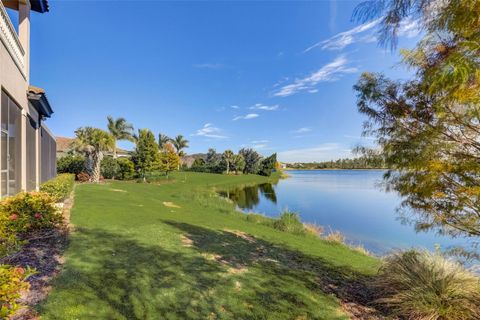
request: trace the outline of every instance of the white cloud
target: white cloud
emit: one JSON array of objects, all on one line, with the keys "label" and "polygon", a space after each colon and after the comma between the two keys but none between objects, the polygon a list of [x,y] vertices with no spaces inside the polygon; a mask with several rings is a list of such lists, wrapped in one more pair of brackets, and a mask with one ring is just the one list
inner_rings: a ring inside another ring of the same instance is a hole
[{"label": "white cloud", "polygon": [[354,67],[347,66],[349,62],[344,55],[339,56],[333,61],[323,66],[317,71],[313,73],[309,76],[301,79],[297,79],[292,83],[288,85],[281,87],[278,91],[274,93],[274,96],[286,97],[297,93],[303,91],[310,91],[315,90],[314,86],[315,87],[319,82],[334,81],[338,80],[341,75],[344,74],[354,73],[358,71],[358,69]]},{"label": "white cloud", "polygon": [[[304,50],[304,53],[308,52],[315,48],[319,47],[323,50],[327,49],[330,50],[338,50],[342,49],[351,44],[359,42],[369,42],[377,40],[373,35],[373,29],[380,23],[381,19],[380,18],[373,21],[362,24],[356,27],[346,31],[339,33],[328,39],[318,42]],[[367,35],[363,34],[370,30],[370,33]]]},{"label": "white cloud", "polygon": [[239,109],[240,107],[236,105],[233,105],[229,108],[234,109]]},{"label": "white cloud", "polygon": [[194,134],[191,135],[194,136],[201,136],[209,138],[219,139],[223,139],[228,138],[228,137],[221,134],[222,131],[211,123],[206,123],[205,125]]},{"label": "white cloud", "polygon": [[279,105],[275,105],[269,106],[258,103],[253,106],[252,106],[248,109],[255,110],[273,111],[274,111],[278,109],[279,107]]},{"label": "white cloud", "polygon": [[259,114],[253,113],[248,114],[243,116],[237,116],[232,119],[233,121],[242,120],[246,120],[253,119],[259,117]]},{"label": "white cloud", "polygon": [[241,147],[244,148],[251,148],[259,150],[260,149],[269,149],[268,146],[269,140],[254,140],[247,144],[242,144]]},{"label": "white cloud", "polygon": [[412,38],[417,36],[420,33],[421,29],[418,20],[406,19],[400,23],[399,29],[397,35],[400,37]]},{"label": "white cloud", "polygon": [[350,149],[347,148],[343,145],[336,143],[325,143],[311,148],[296,149],[283,151],[278,153],[278,157],[279,161],[292,163],[295,162],[306,162],[325,161],[334,160],[342,158],[352,157],[352,153]]},{"label": "white cloud", "polygon": [[291,133],[298,134],[307,133],[312,131],[313,130],[309,127],[304,127],[294,130],[292,130]]},{"label": "white cloud", "polygon": [[[308,52],[318,47],[319,47],[323,50],[340,50],[354,43],[369,43],[377,41],[376,33],[378,29],[377,28],[383,18],[378,18],[378,19],[365,23],[346,31],[339,33],[328,39],[318,42],[304,50],[304,53]],[[418,20],[413,20],[409,18],[400,23],[400,25],[397,34],[400,37],[412,38],[417,36],[421,30]]]}]

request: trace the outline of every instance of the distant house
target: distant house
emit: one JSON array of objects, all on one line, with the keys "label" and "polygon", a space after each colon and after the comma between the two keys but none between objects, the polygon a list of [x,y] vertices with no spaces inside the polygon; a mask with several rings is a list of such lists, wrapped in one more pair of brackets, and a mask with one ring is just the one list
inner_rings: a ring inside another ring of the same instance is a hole
[{"label": "distant house", "polygon": [[[57,146],[56,155],[57,159],[65,156],[69,154],[73,154],[75,153],[71,146],[74,140],[74,138],[64,137],[56,137],[56,142]],[[131,156],[131,152],[123,149],[117,148],[117,156],[120,157],[129,157]],[[114,154],[111,152],[107,152],[106,155],[108,155],[112,156]]]},{"label": "distant house", "polygon": [[[56,175],[56,144],[52,134],[45,124],[45,120],[51,116],[53,112],[44,90],[30,85],[30,12],[44,13],[48,11],[48,5],[47,0],[0,0],[0,86],[1,90],[0,109],[0,131],[1,135],[0,144],[0,197],[12,195],[22,190],[37,190],[40,184]],[[12,21],[18,21],[18,25],[14,26]]]}]

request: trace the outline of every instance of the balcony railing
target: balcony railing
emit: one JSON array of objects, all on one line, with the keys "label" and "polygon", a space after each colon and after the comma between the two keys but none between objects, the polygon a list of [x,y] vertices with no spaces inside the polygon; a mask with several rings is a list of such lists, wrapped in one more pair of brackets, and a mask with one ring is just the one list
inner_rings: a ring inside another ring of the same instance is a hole
[{"label": "balcony railing", "polygon": [[21,72],[24,77],[25,75],[25,65],[24,56],[25,52],[20,42],[17,34],[2,2],[0,0],[0,39],[3,43],[9,52],[12,58]]}]

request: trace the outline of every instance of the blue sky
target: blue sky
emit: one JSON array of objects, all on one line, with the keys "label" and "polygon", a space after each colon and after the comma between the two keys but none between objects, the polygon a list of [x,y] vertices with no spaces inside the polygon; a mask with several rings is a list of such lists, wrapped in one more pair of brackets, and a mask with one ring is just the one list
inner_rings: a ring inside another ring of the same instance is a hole
[{"label": "blue sky", "polygon": [[[371,141],[360,137],[364,117],[357,112],[353,87],[362,71],[380,71],[397,78],[406,77],[407,71],[399,64],[400,56],[377,46],[375,39],[376,21],[360,25],[351,21],[351,14],[358,1],[276,2],[268,1],[198,2],[128,1],[50,1],[51,13],[32,15],[31,83],[45,89],[56,114],[47,123],[56,135],[71,137],[76,128],[87,125],[105,128],[107,115],[126,117],[137,128],[150,128],[155,134],[162,133],[169,135],[184,134],[190,141],[189,153],[204,152],[211,146],[219,151],[252,147],[266,155],[277,152],[281,161],[320,161],[350,156],[350,149],[360,143],[368,145]],[[416,41],[415,23],[406,23],[401,30],[400,47],[411,47]],[[127,142],[122,147],[132,148]]]}]

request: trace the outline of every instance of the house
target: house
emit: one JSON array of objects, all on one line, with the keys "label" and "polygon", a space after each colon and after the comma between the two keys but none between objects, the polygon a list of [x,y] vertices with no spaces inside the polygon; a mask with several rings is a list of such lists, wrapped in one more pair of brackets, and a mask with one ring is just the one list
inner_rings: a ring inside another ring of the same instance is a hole
[{"label": "house", "polygon": [[56,143],[53,135],[47,127],[44,121],[52,115],[53,111],[43,89],[30,85],[29,77],[30,63],[30,14],[43,13],[48,11],[48,0],[0,0],[0,86],[1,90],[0,111],[1,134],[0,145],[0,197],[12,195],[22,190],[37,190],[41,183],[52,178],[56,175]]},{"label": "house", "polygon": [[[56,137],[56,143],[57,147],[56,154],[57,159],[65,156],[69,154],[74,153],[71,146],[74,141],[74,138],[65,137],[61,137],[60,136]],[[117,148],[117,157],[129,157],[131,156],[131,152],[120,148]],[[108,151],[110,152],[106,152],[107,157],[108,156],[113,156],[113,152]]]}]

